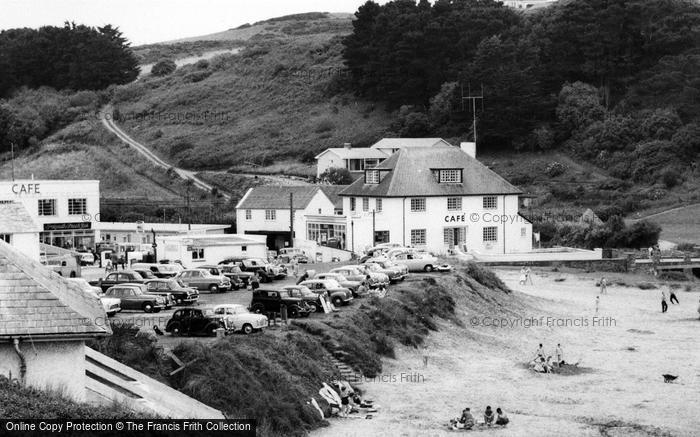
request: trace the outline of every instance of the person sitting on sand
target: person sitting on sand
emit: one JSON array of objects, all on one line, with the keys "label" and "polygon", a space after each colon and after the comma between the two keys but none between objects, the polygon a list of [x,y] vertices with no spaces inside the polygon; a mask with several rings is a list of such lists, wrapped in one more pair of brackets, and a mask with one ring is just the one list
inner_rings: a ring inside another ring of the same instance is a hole
[{"label": "person sitting on sand", "polygon": [[539,373],[545,373],[545,368],[544,366],[545,362],[544,358],[537,358],[531,362],[530,365],[534,371],[538,372]]},{"label": "person sitting on sand", "polygon": [[459,420],[460,425],[461,424],[462,429],[470,429],[474,426],[475,422],[474,418],[471,413],[469,408],[465,408],[462,413],[462,415]]},{"label": "person sitting on sand", "polygon": [[544,367],[545,373],[552,373],[553,370],[552,355],[548,356],[546,362],[544,363]]},{"label": "person sitting on sand", "polygon": [[497,425],[502,426],[506,426],[509,422],[509,420],[505,413],[504,413],[500,407],[499,406],[496,410],[497,416],[495,423]]},{"label": "person sitting on sand", "polygon": [[484,422],[487,426],[491,426],[493,424],[494,420],[494,413],[490,406],[487,406],[485,411],[484,414]]}]

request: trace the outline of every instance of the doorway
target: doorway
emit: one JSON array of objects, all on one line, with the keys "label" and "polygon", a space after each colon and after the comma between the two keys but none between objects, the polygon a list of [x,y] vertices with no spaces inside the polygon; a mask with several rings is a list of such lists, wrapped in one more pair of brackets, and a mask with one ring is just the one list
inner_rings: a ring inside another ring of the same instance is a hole
[{"label": "doorway", "polygon": [[451,250],[458,246],[462,248],[465,246],[466,241],[467,227],[449,227],[444,229],[444,243],[447,249]]}]

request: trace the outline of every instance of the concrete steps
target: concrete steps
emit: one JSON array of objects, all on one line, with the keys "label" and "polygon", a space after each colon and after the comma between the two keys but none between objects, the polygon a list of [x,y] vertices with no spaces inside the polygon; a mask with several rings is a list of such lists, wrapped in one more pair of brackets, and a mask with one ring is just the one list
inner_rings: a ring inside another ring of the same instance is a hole
[{"label": "concrete steps", "polygon": [[363,377],[361,373],[356,371],[350,366],[346,364],[343,360],[348,354],[344,351],[340,350],[335,350],[332,357],[330,359],[338,371],[340,375],[340,379],[348,382],[353,385],[362,385],[363,381]]}]

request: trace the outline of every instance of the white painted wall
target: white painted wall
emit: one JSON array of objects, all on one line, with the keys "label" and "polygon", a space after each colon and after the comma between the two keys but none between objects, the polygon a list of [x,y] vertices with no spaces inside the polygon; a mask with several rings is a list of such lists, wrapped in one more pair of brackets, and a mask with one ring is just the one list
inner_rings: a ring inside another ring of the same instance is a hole
[{"label": "white painted wall", "polygon": [[22,233],[12,234],[10,244],[12,246],[27,256],[36,261],[40,261],[39,235],[38,231],[33,233]]},{"label": "white painted wall", "polygon": [[[518,195],[498,196],[497,209],[483,209],[483,196],[462,196],[462,210],[450,212],[447,208],[447,197],[426,197],[426,212],[410,212],[410,198],[382,198],[382,211],[375,214],[375,231],[389,230],[391,242],[407,245],[411,245],[411,229],[426,229],[426,242],[425,249],[439,254],[445,253],[447,248],[444,242],[444,227],[467,227],[466,241],[467,249],[487,254],[526,252],[532,250],[531,237],[532,233],[531,226],[518,215]],[[348,218],[347,231],[348,248],[352,248],[353,232],[350,222],[354,222],[354,248],[357,253],[373,245],[371,210],[376,208],[376,198],[369,198],[369,212],[362,211],[362,197],[356,197],[356,212],[350,212],[350,197],[343,197],[343,206],[345,214]],[[497,227],[497,241],[489,244],[483,242],[483,227]],[[527,238],[520,238],[521,227],[526,227]]]},{"label": "white painted wall", "polygon": [[[265,241],[265,236],[245,235],[245,238],[252,241],[244,246],[240,242],[211,246],[204,245],[204,259],[192,260],[192,252],[187,250],[188,246],[187,238],[195,238],[185,236],[178,238],[169,237],[157,238],[159,259],[180,260],[185,267],[190,268],[195,268],[199,265],[212,264],[217,264],[227,258],[237,256],[243,256],[267,258],[267,249]],[[222,243],[226,239],[222,236]]]},{"label": "white painted wall", "polygon": [[345,160],[341,159],[338,155],[331,151],[326,151],[328,152],[322,154],[317,160],[317,177],[321,177],[319,176],[328,169],[333,167],[346,168]]},{"label": "white painted wall", "polygon": [[[85,401],[85,365],[84,342],[80,341],[31,342],[21,341],[20,346],[26,360],[26,381],[27,385],[40,389],[56,390],[63,395],[78,401]],[[11,343],[0,343],[0,374],[19,379],[20,361]]]}]

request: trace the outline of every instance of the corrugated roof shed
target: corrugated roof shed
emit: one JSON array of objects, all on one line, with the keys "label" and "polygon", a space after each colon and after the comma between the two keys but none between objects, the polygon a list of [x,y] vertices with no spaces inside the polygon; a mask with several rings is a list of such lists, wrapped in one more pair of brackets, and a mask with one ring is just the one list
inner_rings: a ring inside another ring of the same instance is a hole
[{"label": "corrugated roof shed", "polygon": [[305,209],[319,190],[319,186],[260,186],[249,189],[249,191],[237,206],[237,209],[289,209],[290,203],[290,193],[293,193],[293,204],[295,210],[300,209]]},{"label": "corrugated roof shed", "polygon": [[[521,191],[481,163],[458,148],[423,148],[402,149],[377,166],[375,170],[387,170],[379,184],[364,184],[364,178],[359,179],[339,194],[342,196],[391,197],[473,195],[500,194],[519,194]],[[462,183],[438,183],[433,174],[434,169],[462,169]]]},{"label": "corrugated roof shed", "polygon": [[0,201],[0,234],[30,233],[35,232],[40,232],[40,228],[33,220],[22,204],[16,202],[2,203]]},{"label": "corrugated roof shed", "polygon": [[112,334],[109,325],[105,323],[106,317],[99,299],[84,292],[76,284],[70,283],[44,266],[25,256],[9,245],[0,240],[0,340],[16,337],[31,338],[37,340],[44,338],[60,339],[68,337],[91,337]]}]

